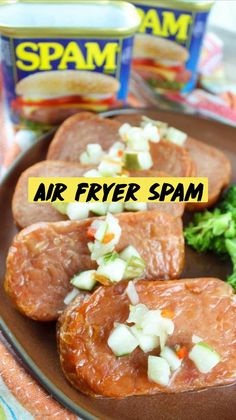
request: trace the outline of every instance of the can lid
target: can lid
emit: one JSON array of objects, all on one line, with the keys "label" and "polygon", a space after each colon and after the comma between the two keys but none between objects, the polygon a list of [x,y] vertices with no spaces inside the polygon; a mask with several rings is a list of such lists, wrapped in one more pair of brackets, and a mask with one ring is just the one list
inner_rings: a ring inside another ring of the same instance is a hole
[{"label": "can lid", "polygon": [[25,33],[38,34],[42,32],[46,35],[54,33],[77,34],[86,35],[123,35],[134,34],[140,24],[140,18],[136,9],[132,4],[118,0],[113,1],[99,0],[89,0],[85,1],[77,0],[22,0],[0,0],[0,31],[4,33],[20,34]]},{"label": "can lid", "polygon": [[175,3],[184,3],[185,5],[189,5],[190,7],[191,8],[204,10],[205,9],[210,9],[213,4],[216,1],[212,0],[172,0],[174,4]]},{"label": "can lid", "polygon": [[210,9],[215,2],[215,0],[145,0],[128,0],[138,6],[141,5],[157,7],[164,7],[172,9],[176,9],[192,11],[206,11],[210,10]]}]

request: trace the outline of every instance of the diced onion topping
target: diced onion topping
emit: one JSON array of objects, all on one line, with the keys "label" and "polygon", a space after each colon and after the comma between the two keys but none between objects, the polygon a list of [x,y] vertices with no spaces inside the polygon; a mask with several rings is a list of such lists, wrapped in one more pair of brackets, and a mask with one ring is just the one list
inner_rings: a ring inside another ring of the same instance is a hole
[{"label": "diced onion topping", "polygon": [[124,143],[120,142],[115,142],[111,147],[108,152],[108,155],[113,158],[122,158],[124,153],[125,147]]},{"label": "diced onion topping", "polygon": [[90,209],[89,207],[90,207],[89,203],[83,202],[71,202],[73,203],[68,203],[66,212],[70,220],[79,220],[88,218]]},{"label": "diced onion topping", "polygon": [[[71,220],[81,220],[85,219],[89,217],[89,213],[91,212],[98,216],[104,216],[108,214],[108,213],[115,214],[121,213],[125,210],[131,212],[146,211],[148,207],[147,203],[137,202],[118,203],[118,202],[107,203],[105,202],[78,202],[72,203],[56,202],[51,204],[56,210],[62,214],[66,215]],[[88,175],[89,177],[93,175]]]},{"label": "diced onion topping", "polygon": [[149,151],[140,151],[126,150],[124,154],[124,163],[125,167],[129,170],[146,170],[150,169],[153,165],[153,163],[151,155]]},{"label": "diced onion topping", "polygon": [[93,241],[95,242],[89,242],[88,245],[89,250],[91,254],[91,260],[96,261],[101,257],[112,251],[114,247],[113,246],[111,243],[106,244],[102,244],[98,241]]},{"label": "diced onion topping", "polygon": [[141,330],[135,325],[134,325],[130,327],[130,329],[136,338],[137,338],[140,349],[145,353],[153,351],[154,349],[158,347],[159,343],[159,341],[158,337],[149,335],[145,335],[142,330]]},{"label": "diced onion topping", "polygon": [[193,362],[197,368],[201,373],[205,373],[205,374],[211,371],[221,360],[221,358],[219,354],[211,347],[206,343],[202,342],[198,342],[200,343],[195,344],[191,350],[189,354],[189,357]]},{"label": "diced onion topping", "polygon": [[184,144],[187,138],[187,134],[184,132],[173,127],[169,127],[168,124],[161,121],[155,120],[153,120],[145,116],[142,117],[141,127],[146,128],[150,126],[153,127],[153,126],[157,128],[160,136],[160,138],[164,138],[169,141],[180,146],[184,146]]},{"label": "diced onion topping", "polygon": [[125,143],[127,147],[124,151],[124,166],[129,170],[143,170],[150,169],[153,165],[152,157],[150,151],[150,147],[149,142],[153,142],[156,143],[160,141],[160,134],[158,129],[155,125],[149,122],[145,126],[137,127],[131,126],[128,124],[124,124],[120,127],[119,132],[121,138]]},{"label": "diced onion topping", "polygon": [[158,128],[150,122],[148,122],[144,127],[144,134],[145,138],[147,138],[150,142],[157,143],[160,141],[160,134]]},{"label": "diced onion topping", "polygon": [[139,303],[141,304],[134,305],[130,305],[130,309],[129,316],[126,322],[129,323],[134,323],[138,326],[137,327],[141,328],[141,324],[143,320],[145,315],[148,311],[147,305]]},{"label": "diced onion topping", "polygon": [[[115,324],[115,328],[110,335],[108,339],[108,344],[115,355],[127,355],[133,352],[138,346],[145,353],[150,352],[160,346],[161,350],[160,356],[148,356],[148,376],[149,380],[166,387],[169,383],[171,374],[180,367],[182,362],[170,347],[165,346],[165,342],[168,335],[173,334],[174,328],[173,320],[162,317],[160,310],[149,310],[145,304],[137,303],[130,306],[129,316],[125,324]],[[133,290],[133,285],[130,281],[125,293],[131,293],[131,301],[137,298],[136,294],[137,292],[135,288]],[[124,250],[124,257],[128,260],[134,256],[137,252],[130,247]],[[130,332],[136,340],[134,341],[131,339]]]},{"label": "diced onion topping", "polygon": [[107,225],[106,221],[95,220],[91,225],[90,229],[93,231],[94,231],[94,239],[98,240],[99,242],[103,242],[104,237],[107,231],[108,226]]},{"label": "diced onion topping", "polygon": [[160,310],[149,310],[144,316],[141,326],[142,329],[145,334],[158,336],[160,340],[160,345],[161,349],[164,347],[167,339],[168,335],[172,335],[174,331],[174,324],[172,320],[167,318],[162,317],[161,312]]},{"label": "diced onion topping", "polygon": [[[124,324],[115,323],[115,328],[110,335],[108,339],[108,344],[115,355],[127,355],[131,353],[138,347],[145,353],[150,352],[160,346],[160,356],[148,356],[148,376],[149,380],[164,386],[168,386],[170,380],[171,372],[174,372],[180,368],[184,360],[188,355],[197,368],[202,373],[208,373],[219,363],[221,359],[219,354],[207,344],[203,342],[197,342],[189,353],[185,346],[176,345],[174,349],[166,345],[167,336],[174,334],[174,324],[172,319],[166,317],[169,310],[167,309],[163,318],[162,313],[166,309],[158,310],[160,309],[149,310],[145,304],[138,303],[130,305],[130,310],[128,318]],[[132,282],[129,282],[128,286],[125,290],[132,302],[136,302],[138,298],[137,292]],[[127,250],[124,255],[128,258],[133,254],[132,248]],[[135,340],[131,339],[132,334]]]},{"label": "diced onion topping", "polygon": [[148,141],[157,143],[160,139],[160,135],[157,127],[150,122],[149,122],[144,126],[136,127],[130,125],[126,123],[121,126],[119,130],[119,134],[121,138],[124,142],[128,144],[128,146],[135,150],[149,150]]},{"label": "diced onion topping", "polygon": [[74,276],[71,280],[71,284],[74,286],[83,290],[87,290],[89,291],[93,289],[96,283],[95,275],[96,271],[94,270],[86,270],[88,271],[84,271],[79,274]]},{"label": "diced onion topping", "polygon": [[64,304],[67,305],[69,305],[75,298],[79,293],[79,290],[77,288],[73,288],[66,296],[64,300]]},{"label": "diced onion topping", "polygon": [[131,245],[129,245],[120,253],[120,257],[126,261],[128,262],[132,257],[142,258],[136,249],[136,248]]},{"label": "diced onion topping", "polygon": [[187,138],[187,134],[173,127],[169,127],[166,132],[165,137],[167,140],[171,142],[180,146],[183,146]]},{"label": "diced onion topping", "polygon": [[108,214],[106,218],[106,222],[108,226],[106,234],[110,234],[112,233],[114,235],[113,242],[114,245],[118,244],[121,234],[121,228],[119,224],[119,220],[112,215],[113,214]]},{"label": "diced onion topping", "polygon": [[[149,310],[145,304],[138,303],[130,305],[130,309],[129,316],[125,324],[119,324],[129,329],[128,331],[133,334],[138,343],[135,347],[139,346],[142,351],[149,352],[155,349],[160,345],[162,350],[164,359],[167,359],[169,364],[172,370],[176,369],[180,366],[181,362],[173,351],[167,347],[164,347],[165,341],[168,335],[173,334],[174,329],[174,325],[172,320],[162,317],[160,310]],[[129,282],[126,292],[130,298],[131,302],[139,300],[137,292],[133,283]],[[128,257],[133,254],[132,248],[125,251]],[[117,352],[117,348],[110,346],[113,352]],[[122,354],[128,354],[126,349]],[[110,336],[108,341],[109,341],[113,332]]]},{"label": "diced onion topping", "polygon": [[131,281],[130,280],[126,289],[126,292],[129,299],[132,305],[137,305],[139,302],[139,297],[137,291],[135,287],[134,282]]},{"label": "diced onion topping", "polygon": [[108,339],[108,345],[116,356],[123,356],[132,353],[138,345],[138,341],[134,335],[133,335],[128,326],[127,326],[123,324],[118,324],[111,333]]},{"label": "diced onion topping", "polygon": [[121,138],[124,142],[126,142],[128,138],[128,134],[130,130],[131,126],[129,125],[131,124],[125,123],[119,128],[119,134]]},{"label": "diced onion topping", "polygon": [[97,259],[97,264],[100,266],[111,263],[112,262],[119,258],[119,254],[115,251],[111,251],[113,252],[108,253],[101,257]]},{"label": "diced onion topping", "polygon": [[100,172],[103,177],[111,177],[117,174],[121,173],[122,169],[122,163],[120,159],[118,159],[112,158],[114,159],[108,158],[104,158],[101,162],[98,167],[98,171]]},{"label": "diced onion topping", "polygon": [[123,278],[126,266],[126,262],[117,256],[117,257],[112,260],[105,261],[102,265],[99,266],[97,270],[97,274],[107,277],[111,282],[118,282],[122,280]]},{"label": "diced onion topping", "polygon": [[[173,333],[174,329],[174,325],[172,321],[167,319],[162,318],[160,310],[149,310],[146,305],[137,303],[139,304],[134,305],[130,305],[130,311],[129,316],[126,322],[130,328],[130,333],[131,331],[138,341],[139,347],[145,352],[151,351],[160,345],[163,351],[165,341],[163,341],[163,336],[167,338],[168,335]],[[172,367],[176,367],[176,365],[181,363],[175,353],[172,359]],[[171,325],[167,323],[169,321]],[[167,351],[165,349],[164,353]],[[126,291],[127,294],[127,288]]]},{"label": "diced onion topping", "polygon": [[176,354],[170,347],[166,346],[162,349],[162,350],[160,354],[161,357],[165,359],[168,363],[170,367],[171,370],[174,371],[178,369],[181,365],[182,361],[178,357]]},{"label": "diced onion topping", "polygon": [[146,265],[144,260],[142,258],[133,256],[127,262],[125,271],[124,276],[123,278],[127,280],[136,278],[137,279],[141,277],[144,273]]},{"label": "diced onion topping", "polygon": [[96,143],[97,144],[88,144],[85,152],[83,152],[80,156],[80,163],[85,165],[94,164],[98,164],[101,160],[101,159],[104,154],[104,153],[101,146],[100,145]]},{"label": "diced onion topping", "polygon": [[164,358],[156,356],[149,356],[148,359],[148,376],[149,380],[154,382],[163,386],[167,386],[169,384],[170,378],[170,368],[168,363]]},{"label": "diced onion topping", "polygon": [[129,316],[126,323],[134,323],[138,328],[138,329],[142,331],[144,335],[154,336],[159,338],[159,342],[162,350],[164,348],[166,340],[168,336],[173,334],[174,330],[174,324],[172,320],[167,318],[162,317],[160,310],[150,310],[143,304],[139,304],[135,305],[130,305],[130,311]]},{"label": "diced onion topping", "polygon": [[[142,138],[142,137],[137,136],[137,132],[136,134],[134,130],[132,138],[129,138],[128,143],[127,141],[126,146],[125,153],[132,152],[132,151],[137,153],[138,152],[149,152],[150,150],[150,146],[148,141],[143,139]],[[139,130],[139,128],[136,129]]]},{"label": "diced onion topping", "polygon": [[[118,282],[127,278],[132,279],[141,275],[145,268],[145,263],[140,257],[138,251],[132,246],[126,248],[120,256],[115,250],[115,247],[119,242],[121,234],[121,228],[118,219],[109,213],[104,220],[99,220],[97,219],[92,222],[87,231],[87,235],[90,240],[88,243],[88,247],[91,254],[91,260],[96,261],[98,265],[97,270],[89,270],[81,273],[72,278],[71,282],[75,287],[86,290],[92,290],[97,281],[105,285],[108,285],[113,282]],[[138,295],[134,297],[135,291],[130,283],[128,292],[132,298],[134,303],[138,303]]]},{"label": "diced onion topping", "polygon": [[108,214],[105,220],[95,220],[91,225],[91,229],[95,229],[95,234],[94,236],[97,241],[102,245],[109,245],[113,248],[119,242],[121,234],[121,227],[120,227],[118,219],[115,218],[112,214]]}]

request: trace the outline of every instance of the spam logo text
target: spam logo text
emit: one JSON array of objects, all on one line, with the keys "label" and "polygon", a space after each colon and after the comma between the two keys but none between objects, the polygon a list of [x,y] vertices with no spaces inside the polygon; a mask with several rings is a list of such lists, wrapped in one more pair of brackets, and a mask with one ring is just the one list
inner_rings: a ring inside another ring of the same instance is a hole
[{"label": "spam logo text", "polygon": [[115,72],[117,65],[117,55],[120,51],[119,42],[107,42],[103,47],[97,42],[85,42],[82,48],[77,41],[71,41],[64,45],[62,43],[55,41],[42,41],[38,42],[30,41],[25,41],[18,44],[15,49],[16,59],[16,65],[18,69],[28,72],[36,71],[59,70],[67,70],[71,66],[77,70],[94,70],[98,67],[102,67],[107,72]]},{"label": "spam logo text", "polygon": [[192,16],[188,14],[183,13],[178,16],[176,16],[174,12],[162,9],[157,9],[151,8],[146,11],[138,7],[138,12],[142,20],[139,32],[144,33],[148,32],[153,35],[168,38],[172,36],[178,41],[183,42],[187,42],[189,30],[192,24]]}]

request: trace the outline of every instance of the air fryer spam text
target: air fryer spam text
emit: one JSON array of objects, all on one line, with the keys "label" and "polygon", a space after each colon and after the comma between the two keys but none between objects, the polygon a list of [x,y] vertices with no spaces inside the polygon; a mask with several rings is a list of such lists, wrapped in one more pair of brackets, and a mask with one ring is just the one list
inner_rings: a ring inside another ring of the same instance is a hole
[{"label": "air fryer spam text", "polygon": [[[86,177],[123,176],[192,176],[207,176],[209,180],[209,202],[197,206],[187,205],[187,210],[203,209],[214,205],[231,180],[231,166],[227,157],[219,150],[190,137],[185,133],[161,121],[151,119],[141,114],[124,116],[113,120],[103,119],[91,113],[87,112],[72,116],[61,125],[50,145],[46,161],[39,162],[26,170],[19,179],[14,194],[12,206],[15,223],[23,229],[15,237],[8,253],[5,289],[16,309],[29,318],[39,321],[58,320],[57,337],[59,355],[62,369],[69,382],[80,391],[93,397],[105,397],[122,398],[132,395],[145,395],[160,392],[180,392],[233,383],[236,379],[236,332],[235,328],[236,312],[235,296],[232,287],[224,281],[214,278],[180,279],[185,263],[184,235],[181,217],[184,211],[184,203],[159,203],[151,206],[144,203],[27,203],[27,184],[29,176],[82,176]],[[227,325],[227,335],[223,327]]]},{"label": "air fryer spam text", "polygon": [[[37,163],[23,172],[18,181],[13,198],[12,206],[13,216],[16,224],[21,228],[26,227],[34,223],[41,222],[54,222],[68,219],[68,215],[61,213],[49,203],[30,203],[27,198],[28,192],[28,181],[29,177],[61,177],[65,176],[78,177],[83,176],[86,171],[85,167],[79,163],[53,160],[48,160]],[[148,203],[147,210],[157,210],[168,213],[176,217],[182,217],[184,210],[184,202],[168,203],[163,203],[157,202],[155,203]],[[166,173],[152,170],[144,170],[140,171],[130,171],[129,176],[142,176],[147,177],[152,176],[157,177],[166,176]],[[91,216],[96,214],[91,209],[89,215]],[[118,203],[119,210],[122,211],[122,207]],[[21,204],[23,200],[24,205]]]}]

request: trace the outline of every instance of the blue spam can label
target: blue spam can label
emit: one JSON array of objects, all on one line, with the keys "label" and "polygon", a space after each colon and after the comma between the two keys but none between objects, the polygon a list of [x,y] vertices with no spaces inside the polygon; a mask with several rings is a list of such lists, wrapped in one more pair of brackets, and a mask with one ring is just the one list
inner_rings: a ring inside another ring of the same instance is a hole
[{"label": "blue spam can label", "polygon": [[197,80],[197,70],[200,53],[210,7],[212,2],[202,2],[198,2],[199,6],[195,2],[171,1],[135,1],[131,2],[136,5],[138,11],[142,21],[138,33],[135,38],[133,57],[133,69],[152,87],[154,91],[180,91],[185,94],[193,89]]},{"label": "blue spam can label", "polygon": [[55,38],[16,37],[3,35],[1,41],[2,68],[6,103],[12,121],[17,125],[28,121],[41,124],[52,125],[59,123],[71,114],[84,110],[99,112],[114,108],[122,107],[126,101],[128,92],[128,85],[132,54],[133,36],[121,37],[103,37],[99,39],[95,37]]}]

